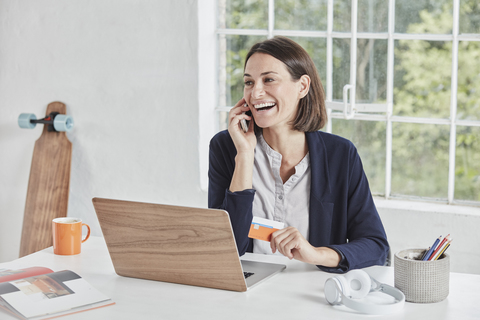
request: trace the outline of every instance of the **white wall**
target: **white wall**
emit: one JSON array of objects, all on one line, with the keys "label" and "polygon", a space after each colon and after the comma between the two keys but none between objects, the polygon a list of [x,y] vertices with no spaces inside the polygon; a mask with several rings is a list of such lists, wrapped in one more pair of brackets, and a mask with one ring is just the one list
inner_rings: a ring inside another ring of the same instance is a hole
[{"label": "white wall", "polygon": [[480,274],[480,243],[478,235],[478,229],[480,225],[480,208],[463,206],[438,204],[434,203],[396,200],[386,200],[376,198],[375,202],[386,231],[392,254],[392,264],[394,260],[394,254],[401,250],[415,248],[426,248],[432,245],[435,239],[441,235],[444,237],[450,233],[453,239],[451,245],[447,252],[450,256],[450,267],[452,272],[471,273]]},{"label": "white wall", "polygon": [[[0,6],[0,262],[12,260],[18,257],[23,216],[33,145],[43,129],[23,130],[17,127],[17,116],[24,111],[41,116],[50,102],[58,100],[66,104],[76,123],[74,130],[68,134],[73,146],[69,216],[79,216],[93,227],[95,236],[101,234],[91,201],[92,197],[99,196],[153,202],[174,203],[206,207],[206,193],[200,190],[199,153],[199,134],[209,135],[199,129],[199,103],[205,105],[202,110],[214,104],[215,98],[203,93],[215,90],[213,85],[204,82],[213,75],[211,56],[199,53],[203,64],[198,63],[199,33],[203,45],[211,48],[214,44],[208,35],[214,17],[201,13],[203,30],[197,30],[197,1],[151,0],[134,1],[124,0],[1,0]],[[480,208],[473,208],[375,199],[393,252],[408,248],[427,246],[440,234],[451,233],[455,239],[450,250],[452,271],[480,273],[480,252],[476,229],[480,224]],[[207,0],[200,9],[206,11],[205,3],[212,7],[212,0]],[[199,85],[203,95],[199,97]]]},{"label": "white wall", "polygon": [[67,135],[73,144],[73,152],[68,215],[80,217],[94,228],[94,235],[102,235],[90,199],[96,196],[165,203],[179,203],[192,206],[207,206],[206,193],[200,190],[200,175],[198,161],[198,58],[197,1],[59,0],[2,0],[0,6],[0,262],[11,260],[18,257],[27,187],[34,142],[41,134],[41,125],[33,130],[22,130],[16,125],[19,113],[28,112],[42,117],[49,102],[62,101],[75,121],[75,129]]}]

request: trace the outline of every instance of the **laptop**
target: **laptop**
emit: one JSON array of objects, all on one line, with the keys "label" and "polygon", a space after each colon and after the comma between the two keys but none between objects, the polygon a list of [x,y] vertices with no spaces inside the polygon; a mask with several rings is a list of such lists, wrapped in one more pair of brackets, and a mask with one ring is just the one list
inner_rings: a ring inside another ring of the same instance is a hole
[{"label": "laptop", "polygon": [[228,214],[225,210],[197,208],[99,198],[93,198],[92,200],[116,273],[121,276],[221,289],[243,292],[285,269],[286,265],[240,260]]}]

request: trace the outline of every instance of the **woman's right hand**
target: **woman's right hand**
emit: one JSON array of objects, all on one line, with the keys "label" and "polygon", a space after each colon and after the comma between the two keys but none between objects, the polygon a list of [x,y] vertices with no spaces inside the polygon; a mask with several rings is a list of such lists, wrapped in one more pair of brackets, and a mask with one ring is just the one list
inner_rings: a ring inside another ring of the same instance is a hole
[{"label": "woman's right hand", "polygon": [[[247,153],[251,153],[253,154],[257,141],[254,131],[253,117],[244,113],[250,110],[249,109],[244,98],[243,98],[229,111],[229,121],[228,130],[231,137],[235,145],[238,154]],[[243,119],[247,120],[249,124],[247,132],[244,132],[239,122]]]},{"label": "woman's right hand", "polygon": [[[245,112],[249,110],[249,106],[245,106],[245,100],[243,97],[231,110],[229,113],[229,123],[228,130],[236,148],[237,153],[235,159],[235,167],[229,190],[232,192],[240,191],[252,188],[253,164],[254,162],[254,152],[257,141],[254,131],[253,117],[246,115]],[[248,132],[244,132],[240,125],[240,122],[243,118],[249,122]]]}]

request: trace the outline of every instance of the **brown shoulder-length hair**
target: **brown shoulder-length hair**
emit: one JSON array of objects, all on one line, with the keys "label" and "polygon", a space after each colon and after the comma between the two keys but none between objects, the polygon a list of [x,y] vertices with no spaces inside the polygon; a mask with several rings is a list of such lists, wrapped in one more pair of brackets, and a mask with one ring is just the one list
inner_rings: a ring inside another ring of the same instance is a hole
[{"label": "brown shoulder-length hair", "polygon": [[300,100],[299,103],[296,116],[292,123],[294,129],[303,132],[310,132],[319,130],[324,127],[327,121],[327,114],[325,104],[325,93],[321,81],[314,63],[308,53],[298,44],[289,38],[278,36],[253,45],[247,55],[245,60],[244,71],[247,62],[252,55],[256,53],[264,53],[270,55],[284,63],[293,80],[298,81],[304,75],[308,75],[311,80],[310,87],[307,95]]}]

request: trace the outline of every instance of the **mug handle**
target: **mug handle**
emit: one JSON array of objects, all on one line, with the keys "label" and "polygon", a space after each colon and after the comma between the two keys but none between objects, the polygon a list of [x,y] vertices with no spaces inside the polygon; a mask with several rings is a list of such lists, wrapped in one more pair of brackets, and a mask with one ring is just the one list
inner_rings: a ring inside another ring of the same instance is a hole
[{"label": "mug handle", "polygon": [[90,228],[88,224],[82,223],[82,227],[85,226],[87,227],[88,231],[86,236],[85,239],[82,240],[82,244],[83,243],[87,240],[88,240],[89,236],[90,236],[90,232],[91,232]]}]

